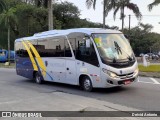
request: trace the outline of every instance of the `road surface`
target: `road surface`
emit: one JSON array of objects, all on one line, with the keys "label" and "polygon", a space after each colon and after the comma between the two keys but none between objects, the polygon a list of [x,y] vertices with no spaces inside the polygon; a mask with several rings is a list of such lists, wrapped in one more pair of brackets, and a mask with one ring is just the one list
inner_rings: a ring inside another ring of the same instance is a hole
[{"label": "road surface", "polygon": [[[122,87],[113,88],[107,89],[96,89],[95,88],[93,92],[87,92],[80,90],[80,88],[76,86],[62,84],[46,82],[45,84],[41,85],[37,84],[33,81],[16,75],[15,70],[11,69],[0,69],[0,101],[1,111],[2,109],[7,107],[7,101],[12,102],[10,103],[17,101],[22,98],[25,99],[31,99],[37,95],[35,93],[51,94],[50,93],[58,91],[75,95],[89,97],[89,98],[93,98],[99,100],[105,101],[124,106],[130,107],[141,110],[150,111],[160,111],[160,79],[156,78],[143,77],[139,77],[139,82]],[[6,105],[3,106],[4,102]],[[37,108],[38,110],[38,105]]]}]

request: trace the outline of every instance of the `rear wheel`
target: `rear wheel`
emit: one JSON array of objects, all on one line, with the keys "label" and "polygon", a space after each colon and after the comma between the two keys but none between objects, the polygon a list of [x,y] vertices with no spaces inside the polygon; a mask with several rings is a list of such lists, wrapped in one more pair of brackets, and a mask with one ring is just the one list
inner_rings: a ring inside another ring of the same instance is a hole
[{"label": "rear wheel", "polygon": [[81,86],[83,89],[84,90],[89,92],[92,91],[93,87],[92,88],[92,83],[89,77],[85,76],[87,77],[83,77],[81,84]]},{"label": "rear wheel", "polygon": [[41,75],[37,72],[36,71],[35,76],[34,78],[36,83],[40,84],[44,83],[43,82]]}]

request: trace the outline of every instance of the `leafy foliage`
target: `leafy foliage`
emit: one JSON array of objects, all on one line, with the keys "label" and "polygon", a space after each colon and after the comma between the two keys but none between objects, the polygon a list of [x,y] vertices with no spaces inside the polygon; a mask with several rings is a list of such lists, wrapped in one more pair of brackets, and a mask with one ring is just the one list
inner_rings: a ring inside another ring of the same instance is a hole
[{"label": "leafy foliage", "polygon": [[125,7],[133,11],[133,12],[137,18],[141,18],[142,16],[140,11],[137,5],[133,3],[130,2],[130,0],[125,0],[121,1],[123,0],[118,0],[116,3],[114,13],[114,19],[116,16],[116,12],[117,14],[118,10],[121,10],[120,14],[121,13],[120,17],[121,15],[121,20],[124,16],[123,17],[124,12],[123,14],[124,10]]},{"label": "leafy foliage", "polygon": [[2,0],[0,0],[0,14],[3,10],[8,9],[5,7],[7,7],[5,2]]},{"label": "leafy foliage", "polygon": [[144,24],[140,23],[139,26],[137,26],[133,28],[129,31],[128,29],[124,29],[124,33],[126,33],[129,37],[130,42],[134,52],[135,52],[136,56],[139,56],[140,53],[149,53],[150,51],[150,49],[152,53],[160,51],[160,47],[158,45],[160,42],[160,34],[154,33],[151,32],[151,31],[153,27],[152,25],[148,24]]},{"label": "leafy foliage", "polygon": [[[48,29],[48,12],[47,8],[42,3],[39,7],[35,2],[35,0],[0,0],[0,11],[1,9],[1,3],[2,1],[7,5],[8,11],[7,15],[14,19],[12,20],[11,20],[9,24],[11,28],[11,47],[13,50],[14,46],[14,40],[21,37],[30,36],[36,33],[49,30]],[[77,28],[84,27],[90,27],[97,28],[102,27],[102,24],[92,22],[87,19],[80,19],[80,10],[74,4],[67,2],[64,2],[60,3],[55,3],[53,7],[54,8],[53,12],[54,16],[53,18],[54,24],[54,28],[57,29]],[[143,52],[143,53],[147,53],[151,49],[156,52],[160,50],[160,39],[159,41],[160,35],[156,33],[152,33],[151,31],[153,27],[152,26],[148,24],[144,24],[140,23],[139,26],[132,28],[129,32],[128,28],[123,31],[130,37],[131,44],[136,55],[138,55]],[[0,48],[4,48],[7,49],[7,28],[8,30],[7,23],[1,19],[5,19],[6,8],[3,8],[4,13],[0,13],[1,17],[0,32]],[[114,29],[119,29],[116,25],[111,27],[105,24],[105,28]],[[14,13],[14,17],[12,13]]]},{"label": "leafy foliage", "polygon": [[[105,19],[109,12],[114,8],[115,8],[115,7],[117,0],[103,0],[103,28],[105,28]],[[93,6],[94,10],[95,9],[96,3],[97,0],[86,0],[86,5],[89,10],[93,4]]]},{"label": "leafy foliage", "polygon": [[160,4],[160,0],[154,0],[153,2],[148,5],[148,9],[151,11],[153,7],[159,5]]}]

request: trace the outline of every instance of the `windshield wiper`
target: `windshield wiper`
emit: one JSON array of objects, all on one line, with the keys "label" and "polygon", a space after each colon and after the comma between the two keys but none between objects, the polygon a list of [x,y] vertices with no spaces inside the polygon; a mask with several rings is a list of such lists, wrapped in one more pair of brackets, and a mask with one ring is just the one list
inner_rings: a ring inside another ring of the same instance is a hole
[{"label": "windshield wiper", "polygon": [[115,49],[116,49],[118,54],[121,53],[122,54],[121,48],[116,41],[114,41]]},{"label": "windshield wiper", "polygon": [[122,51],[121,50],[125,51],[123,52],[125,53],[127,53],[125,54],[129,57],[127,57],[129,61],[132,61],[133,60],[131,56],[130,55],[129,56],[127,52],[120,47],[116,41],[114,41],[115,49],[116,49],[118,54],[121,53],[122,55]]}]

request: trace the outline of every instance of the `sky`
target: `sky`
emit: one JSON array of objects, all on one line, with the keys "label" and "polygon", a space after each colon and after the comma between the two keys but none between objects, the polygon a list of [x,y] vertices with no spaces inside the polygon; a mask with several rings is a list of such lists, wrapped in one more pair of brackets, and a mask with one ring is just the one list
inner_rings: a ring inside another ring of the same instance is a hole
[{"label": "sky", "polygon": [[[155,32],[160,33],[160,5],[153,8],[152,11],[149,11],[147,6],[155,0],[132,0],[130,1],[136,4],[137,4],[143,16],[141,22],[145,24],[150,24],[154,27],[152,31],[153,32]],[[87,9],[85,2],[87,0],[60,0],[63,1],[67,1],[72,3],[77,6],[80,9],[81,13],[80,18],[84,19],[85,18],[90,21],[95,22],[102,23],[103,17],[103,8],[102,1],[104,0],[97,0],[96,9],[94,10],[93,8],[89,9]],[[119,19],[120,17],[120,13],[118,12],[116,16],[116,20],[114,22],[113,15],[113,11],[111,11],[106,18],[106,24],[110,26],[119,26],[117,27],[121,28],[121,20]],[[136,17],[135,17],[133,12],[126,8],[125,11],[125,16],[126,14],[125,21],[124,25],[127,29],[129,25],[129,17],[127,16],[131,15],[131,27],[137,26],[139,22]]]}]

